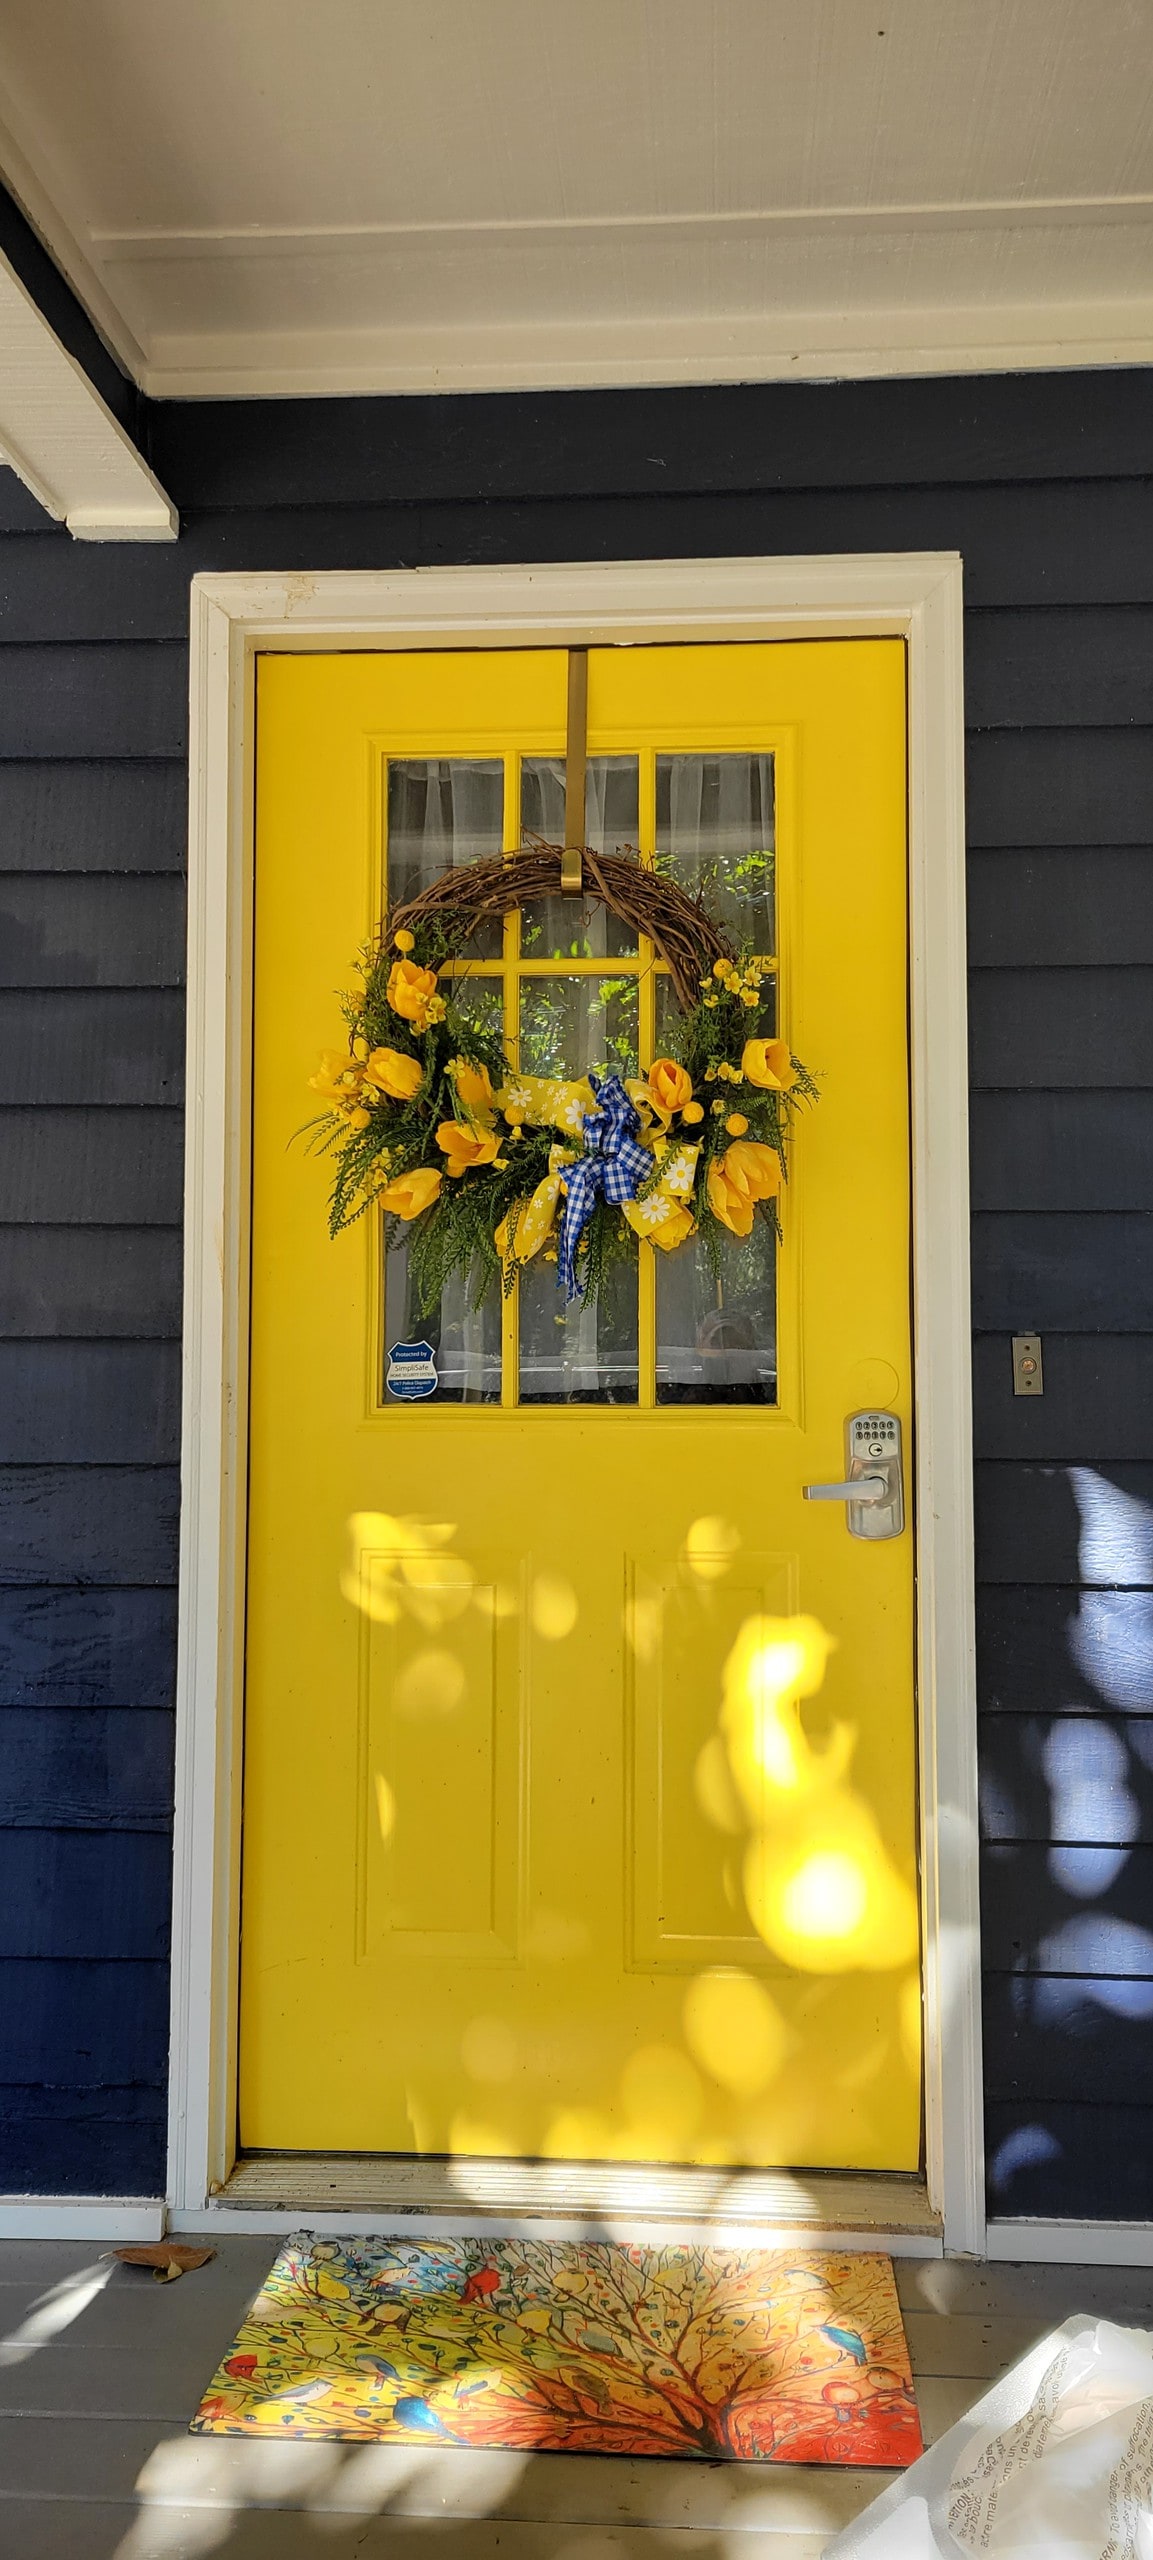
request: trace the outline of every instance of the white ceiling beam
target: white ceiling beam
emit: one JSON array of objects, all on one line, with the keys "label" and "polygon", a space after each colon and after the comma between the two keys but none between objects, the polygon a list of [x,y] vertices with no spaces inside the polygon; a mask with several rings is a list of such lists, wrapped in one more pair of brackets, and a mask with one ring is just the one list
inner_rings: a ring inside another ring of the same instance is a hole
[{"label": "white ceiling beam", "polygon": [[179,529],[176,511],[135,445],[79,364],[54,333],[9,261],[0,255],[0,450],[39,503],[78,539],[156,541],[175,539]]}]

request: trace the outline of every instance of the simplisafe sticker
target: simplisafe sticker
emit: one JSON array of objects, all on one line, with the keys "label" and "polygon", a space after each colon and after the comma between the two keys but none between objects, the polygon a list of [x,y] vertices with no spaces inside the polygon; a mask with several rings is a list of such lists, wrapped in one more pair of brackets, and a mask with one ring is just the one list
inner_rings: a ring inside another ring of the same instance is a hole
[{"label": "simplisafe sticker", "polygon": [[391,1347],[388,1356],[386,1379],[388,1392],[395,1397],[405,1400],[417,1400],[435,1393],[439,1381],[433,1348],[426,1341],[398,1343]]}]

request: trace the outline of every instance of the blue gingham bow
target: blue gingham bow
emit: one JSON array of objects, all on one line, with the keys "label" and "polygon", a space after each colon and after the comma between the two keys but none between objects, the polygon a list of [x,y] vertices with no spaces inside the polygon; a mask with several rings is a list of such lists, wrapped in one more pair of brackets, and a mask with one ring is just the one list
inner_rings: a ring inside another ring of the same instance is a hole
[{"label": "blue gingham bow", "polygon": [[582,1295],[574,1273],[577,1250],[599,1194],[616,1207],[636,1197],[641,1183],[653,1171],[653,1156],[636,1141],[641,1121],[616,1074],[602,1080],[589,1076],[599,1107],[583,1117],[585,1154],[565,1174],[565,1198],[558,1239],[558,1283],[564,1287],[567,1301]]}]

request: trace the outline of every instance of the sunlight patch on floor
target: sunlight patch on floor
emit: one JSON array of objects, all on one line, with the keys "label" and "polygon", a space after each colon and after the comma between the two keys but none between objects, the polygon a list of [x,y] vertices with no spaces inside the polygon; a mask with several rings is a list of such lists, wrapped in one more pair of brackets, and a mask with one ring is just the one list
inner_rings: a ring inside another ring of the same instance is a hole
[{"label": "sunlight patch on floor", "polygon": [[77,2319],[108,2282],[114,2262],[110,2257],[68,2276],[38,2299],[19,2326],[0,2341],[0,2368],[22,2364]]}]

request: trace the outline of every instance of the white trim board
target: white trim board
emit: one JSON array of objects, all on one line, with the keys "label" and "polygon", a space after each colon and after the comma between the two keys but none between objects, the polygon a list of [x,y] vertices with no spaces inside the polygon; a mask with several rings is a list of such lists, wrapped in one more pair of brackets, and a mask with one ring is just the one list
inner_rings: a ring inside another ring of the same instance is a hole
[{"label": "white trim board", "polygon": [[1037,2219],[988,2222],[985,2256],[993,2262],[1153,2268],[1153,2223],[1079,2222]]},{"label": "white trim board", "polygon": [[0,458],[8,462],[40,504],[79,540],[168,541],[177,538],[176,512],[143,457],[81,367],[56,336],[8,259],[0,254]]},{"label": "white trim board", "polygon": [[151,2242],[163,2238],[168,2227],[166,2209],[163,2198],[53,2197],[0,2196],[0,2240],[103,2240],[123,2244]]},{"label": "white trim board", "polygon": [[926,2182],[947,2250],[980,2254],[984,2244],[970,1389],[961,562],[955,553],[544,565],[493,569],[199,577],[192,582],[187,1190],[169,2200],[185,2224],[233,2166],[245,1408],[253,654],[258,650],[411,649],[900,635],[908,648],[914,1307],[918,1481],[918,1668],[926,2061]]},{"label": "white trim board", "polygon": [[[1153,300],[1098,299],[1010,306],[838,312],[699,312],[693,315],[588,321],[539,316],[530,327],[497,317],[444,323],[418,318],[367,328],[328,327],[154,332],[136,378],[152,399],[385,397],[741,385],[759,383],[883,380],[1142,366],[1153,360]],[[581,254],[566,243],[564,258]]]}]

